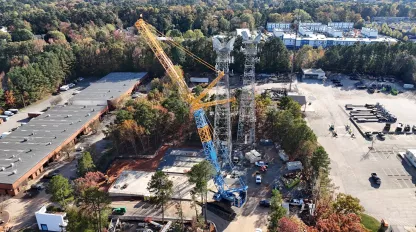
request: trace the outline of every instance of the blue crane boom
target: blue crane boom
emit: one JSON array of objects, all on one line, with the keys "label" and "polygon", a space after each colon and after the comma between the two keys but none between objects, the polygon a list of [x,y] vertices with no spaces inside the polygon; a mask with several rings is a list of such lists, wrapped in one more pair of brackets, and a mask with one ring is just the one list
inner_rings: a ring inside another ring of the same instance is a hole
[{"label": "blue crane boom", "polygon": [[[214,199],[218,201],[223,199],[229,201],[233,205],[237,207],[242,207],[246,200],[247,187],[240,177],[240,187],[236,188],[228,188],[225,183],[221,168],[218,161],[218,157],[212,137],[213,133],[207,119],[205,112],[203,108],[232,101],[235,99],[226,99],[209,102],[202,102],[202,98],[206,96],[211,88],[215,86],[224,75],[223,71],[218,71],[211,65],[202,60],[174,42],[172,43],[189,54],[195,59],[214,71],[218,72],[218,76],[208,85],[200,95],[196,97],[190,92],[188,87],[182,76],[177,72],[172,62],[162,48],[154,34],[142,18],[135,23],[136,28],[141,32],[145,40],[159,61],[166,71],[172,82],[178,86],[178,90],[180,94],[190,105],[191,111],[196,123],[199,136],[201,140],[205,157],[214,167],[216,173],[213,179],[218,191],[214,196]],[[228,161],[230,167],[232,167],[231,161]],[[222,147],[221,150],[225,152]]]}]

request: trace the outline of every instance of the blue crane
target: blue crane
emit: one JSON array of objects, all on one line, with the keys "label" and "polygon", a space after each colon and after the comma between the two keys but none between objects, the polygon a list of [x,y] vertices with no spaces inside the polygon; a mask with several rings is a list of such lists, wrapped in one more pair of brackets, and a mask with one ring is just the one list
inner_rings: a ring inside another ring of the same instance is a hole
[{"label": "blue crane", "polygon": [[[170,59],[163,50],[156,36],[153,31],[157,31],[148,26],[143,19],[139,19],[135,24],[135,25],[139,32],[143,35],[145,40],[163,67],[173,83],[177,85],[179,94],[188,102],[197,126],[198,133],[201,140],[205,157],[214,167],[216,173],[213,179],[218,191],[214,196],[215,201],[226,200],[236,207],[242,207],[246,201],[247,191],[247,186],[240,177],[240,186],[236,188],[229,188],[225,183],[221,168],[218,162],[218,157],[212,137],[214,133],[209,123],[205,113],[204,108],[216,105],[217,104],[223,104],[227,102],[233,101],[236,99],[226,99],[209,102],[202,102],[202,98],[206,96],[211,88],[213,88],[224,75],[224,72],[216,70],[213,66],[198,57],[176,43],[176,42],[168,40],[173,45],[181,49],[193,58],[219,74],[204,90],[199,96],[195,97],[190,91],[183,77],[179,75]],[[225,148],[221,148],[222,154],[228,154]],[[232,169],[232,163],[228,160],[227,162]]]}]

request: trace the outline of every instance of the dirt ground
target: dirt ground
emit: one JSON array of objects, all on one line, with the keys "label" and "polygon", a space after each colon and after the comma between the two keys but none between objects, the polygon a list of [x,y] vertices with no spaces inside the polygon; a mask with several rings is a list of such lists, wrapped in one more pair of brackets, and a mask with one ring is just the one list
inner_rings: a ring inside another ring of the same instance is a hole
[{"label": "dirt ground", "polygon": [[164,157],[165,153],[169,147],[168,145],[163,145],[157,152],[156,156],[150,159],[121,159],[115,160],[107,171],[107,175],[109,176],[109,182],[111,183],[115,181],[121,173],[125,170],[132,170],[151,171],[155,171]]}]

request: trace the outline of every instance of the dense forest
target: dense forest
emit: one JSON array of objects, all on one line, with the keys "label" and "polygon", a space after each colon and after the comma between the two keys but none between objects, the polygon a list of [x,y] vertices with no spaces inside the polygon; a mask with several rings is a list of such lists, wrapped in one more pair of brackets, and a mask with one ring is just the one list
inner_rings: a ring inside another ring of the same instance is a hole
[{"label": "dense forest", "polygon": [[[395,16],[416,17],[416,3],[396,4],[383,4],[337,3],[318,1],[308,1],[299,6],[297,1],[251,1],[239,2],[217,1],[194,1],[190,0],[178,1],[134,1],[130,0],[110,1],[66,1],[46,0],[32,1],[6,1],[0,4],[0,26],[5,28],[8,32],[0,31],[0,107],[18,107],[27,105],[57,90],[60,84],[68,82],[79,76],[101,76],[113,71],[149,71],[153,77],[162,77],[164,71],[133,26],[135,21],[142,15],[147,22],[195,54],[212,64],[215,63],[215,54],[212,50],[211,36],[218,34],[230,35],[238,27],[254,29],[265,26],[266,22],[293,22],[297,11],[302,21],[317,21],[325,23],[331,21],[352,21],[358,29],[366,22],[377,16]],[[400,43],[393,46],[381,44],[344,47],[333,47],[327,51],[305,47],[298,51],[295,60],[295,72],[304,67],[316,67],[321,66],[327,70],[346,72],[360,72],[378,75],[394,75],[408,82],[414,81],[415,55],[415,45],[408,43]],[[293,51],[288,51],[278,38],[271,38],[259,44],[259,53],[260,61],[257,65],[257,72],[276,73],[284,73],[291,70]],[[165,42],[166,53],[187,73],[209,71],[176,48]],[[238,37],[233,54],[235,61],[230,68],[239,74],[243,71],[244,57],[241,51],[242,40]]]}]

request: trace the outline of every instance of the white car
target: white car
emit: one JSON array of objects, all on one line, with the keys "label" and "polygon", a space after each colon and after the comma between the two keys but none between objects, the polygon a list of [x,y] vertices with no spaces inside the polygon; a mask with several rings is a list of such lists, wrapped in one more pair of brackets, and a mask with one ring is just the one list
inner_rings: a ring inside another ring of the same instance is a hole
[{"label": "white car", "polygon": [[67,87],[71,88],[75,87],[75,84],[73,83],[71,83],[67,85],[69,86]]},{"label": "white car", "polygon": [[256,184],[261,184],[262,180],[262,179],[261,175],[256,175]]},{"label": "white car", "polygon": [[291,205],[295,205],[299,206],[304,204],[304,203],[303,199],[292,199],[289,204]]},{"label": "white car", "polygon": [[268,167],[268,163],[263,161],[259,161],[255,162],[255,165],[261,167],[265,166]]}]

